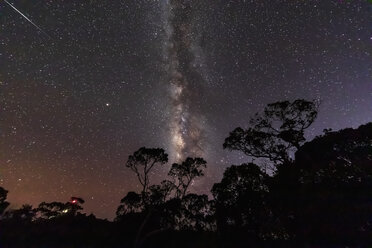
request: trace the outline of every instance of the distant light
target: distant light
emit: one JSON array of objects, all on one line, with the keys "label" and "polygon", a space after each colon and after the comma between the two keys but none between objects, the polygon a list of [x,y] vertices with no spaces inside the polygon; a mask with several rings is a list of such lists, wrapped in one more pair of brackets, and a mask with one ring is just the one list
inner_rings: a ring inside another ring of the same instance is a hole
[{"label": "distant light", "polygon": [[112,104],[109,103],[104,104],[108,107]]},{"label": "distant light", "polygon": [[61,212],[66,213],[70,210],[66,209],[65,209]]},{"label": "distant light", "polygon": [[77,203],[77,200],[73,199],[75,200],[72,200],[73,205],[74,204]]}]

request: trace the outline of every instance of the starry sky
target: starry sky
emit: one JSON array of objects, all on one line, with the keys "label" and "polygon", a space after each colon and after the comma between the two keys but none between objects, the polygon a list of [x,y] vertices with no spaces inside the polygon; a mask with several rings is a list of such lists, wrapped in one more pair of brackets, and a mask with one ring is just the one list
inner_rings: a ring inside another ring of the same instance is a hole
[{"label": "starry sky", "polygon": [[276,1],[236,0],[124,0],[118,1],[68,0],[8,0],[39,27],[40,31],[5,2],[0,0],[0,185],[10,191],[8,197],[14,209],[28,202],[36,206],[43,201],[67,201],[72,195],[85,198],[85,211],[104,218],[113,218],[120,200],[128,191],[140,189],[136,179],[125,165],[128,156],[142,146],[164,148],[170,156],[169,165],[156,170],[151,180],[158,183],[164,177],[171,163],[182,160],[187,156],[203,156],[208,162],[206,176],[193,184],[193,191],[206,194],[214,183],[220,179],[226,166],[248,161],[242,154],[223,151],[222,145],[229,132],[238,126],[246,127],[250,116],[271,102],[300,98],[321,100],[319,117],[306,135],[310,138],[321,133],[324,128],[354,127],[372,120],[372,4],[365,0],[281,0]]}]

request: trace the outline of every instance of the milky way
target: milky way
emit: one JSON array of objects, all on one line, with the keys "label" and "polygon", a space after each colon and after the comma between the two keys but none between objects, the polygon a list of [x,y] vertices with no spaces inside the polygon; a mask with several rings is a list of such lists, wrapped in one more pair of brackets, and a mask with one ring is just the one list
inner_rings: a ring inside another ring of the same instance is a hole
[{"label": "milky way", "polygon": [[202,96],[202,86],[203,80],[197,71],[194,65],[195,56],[193,46],[195,46],[196,40],[193,31],[193,14],[192,1],[180,0],[170,0],[165,3],[164,9],[165,17],[165,26],[167,41],[166,54],[168,64],[166,66],[169,77],[169,88],[171,100],[171,119],[170,123],[171,141],[171,148],[176,160],[181,160],[188,156],[203,156],[204,126],[202,113],[200,113],[200,100]]}]

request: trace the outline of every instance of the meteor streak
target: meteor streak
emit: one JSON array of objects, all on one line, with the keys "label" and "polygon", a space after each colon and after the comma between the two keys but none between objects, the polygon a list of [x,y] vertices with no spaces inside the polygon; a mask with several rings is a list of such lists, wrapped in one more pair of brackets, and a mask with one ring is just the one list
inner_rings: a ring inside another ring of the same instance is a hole
[{"label": "meteor streak", "polygon": [[50,38],[51,38],[50,36],[37,25],[25,15],[20,11],[13,5],[6,0],[3,1],[6,3],[17,12],[23,17],[30,23],[40,31]]}]

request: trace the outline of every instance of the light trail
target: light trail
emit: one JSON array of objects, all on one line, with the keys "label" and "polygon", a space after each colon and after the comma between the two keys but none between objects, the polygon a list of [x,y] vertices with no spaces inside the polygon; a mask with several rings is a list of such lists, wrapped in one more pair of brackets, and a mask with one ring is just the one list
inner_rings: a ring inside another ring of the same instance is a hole
[{"label": "light trail", "polygon": [[30,19],[24,14],[13,5],[6,0],[3,1],[6,3],[18,13],[23,17],[30,23],[40,31],[44,34],[50,38],[52,38],[44,31]]}]

